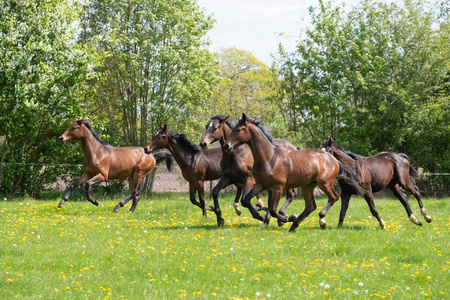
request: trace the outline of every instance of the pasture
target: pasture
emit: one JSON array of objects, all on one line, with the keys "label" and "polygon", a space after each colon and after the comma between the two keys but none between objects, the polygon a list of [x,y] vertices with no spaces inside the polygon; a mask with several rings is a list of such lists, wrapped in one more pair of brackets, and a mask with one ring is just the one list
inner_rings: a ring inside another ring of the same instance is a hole
[{"label": "pasture", "polygon": [[[379,212],[386,223],[387,231],[383,231],[376,220],[372,218],[367,203],[358,196],[351,199],[343,229],[337,230],[340,201],[327,213],[328,229],[320,230],[318,212],[327,203],[325,198],[317,198],[318,208],[297,229],[295,233],[289,233],[289,226],[278,227],[274,218],[265,229],[244,207],[241,217],[236,216],[232,204],[235,195],[220,194],[220,200],[225,226],[218,229],[214,213],[208,212],[208,218],[203,218],[201,210],[190,203],[188,194],[154,194],[148,198],[143,197],[133,214],[129,212],[130,204],[123,207],[119,213],[112,212],[121,195],[114,198],[96,194],[100,204],[97,208],[76,193],[63,209],[57,207],[62,195],[56,195],[43,200],[28,198],[1,199],[0,220],[0,298],[47,299],[254,299],[303,299],[307,298],[330,299],[392,298],[397,299],[449,299],[450,261],[448,254],[450,246],[450,200],[424,199],[424,204],[434,221],[420,227],[409,221],[402,205],[395,199],[379,199],[375,201]],[[286,213],[298,215],[304,209],[304,200],[295,199]],[[410,203],[415,215],[423,220],[416,201],[410,197]]]}]

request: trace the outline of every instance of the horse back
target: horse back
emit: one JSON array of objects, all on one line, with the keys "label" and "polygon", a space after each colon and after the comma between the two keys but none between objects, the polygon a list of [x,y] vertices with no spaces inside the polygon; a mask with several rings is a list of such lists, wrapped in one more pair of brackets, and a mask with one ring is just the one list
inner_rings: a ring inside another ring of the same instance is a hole
[{"label": "horse back", "polygon": [[287,187],[295,187],[304,186],[314,182],[327,181],[336,178],[339,172],[339,163],[333,156],[320,150],[314,149],[306,149],[304,150],[294,150],[285,152],[287,158],[286,162],[289,168],[287,181],[286,183]]},{"label": "horse back", "polygon": [[128,177],[134,174],[141,176],[145,176],[155,167],[156,163],[154,156],[151,154],[146,154],[143,147],[110,147],[108,152],[110,157],[109,179],[123,179]]},{"label": "horse back", "polygon": [[192,157],[191,163],[183,173],[184,178],[188,180],[188,178],[194,178],[198,180],[214,180],[218,179],[222,176],[223,172],[220,164],[222,157],[222,151],[220,147],[215,148],[203,149],[197,152],[195,156]]}]

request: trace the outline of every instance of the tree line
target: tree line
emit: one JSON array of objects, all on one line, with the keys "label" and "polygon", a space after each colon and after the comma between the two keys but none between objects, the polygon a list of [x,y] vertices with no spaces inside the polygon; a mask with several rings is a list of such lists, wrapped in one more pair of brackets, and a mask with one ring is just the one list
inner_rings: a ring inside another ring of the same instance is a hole
[{"label": "tree line", "polygon": [[171,130],[185,133],[194,141],[199,140],[206,123],[213,114],[228,113],[234,121],[243,112],[271,127],[274,135],[288,139],[298,146],[318,148],[325,137],[333,136],[344,148],[363,155],[371,155],[383,151],[403,152],[409,155],[414,165],[430,172],[447,172],[450,168],[449,150],[450,140],[450,92],[449,55],[450,29],[448,1],[409,1],[387,4],[383,2],[363,0],[353,8],[322,1],[310,8],[311,24],[299,32],[294,50],[286,50],[282,44],[273,56],[274,64],[268,67],[250,53],[232,47],[213,54],[208,49],[207,32],[214,27],[214,20],[195,0],[61,1],[20,0],[0,2],[0,189],[1,193],[30,194],[38,195],[61,175],[68,176],[79,171],[79,167],[67,168],[59,166],[43,168],[39,164],[82,163],[82,152],[79,145],[60,145],[56,139],[75,119],[83,117],[91,121],[106,142],[115,146],[145,145],[161,123],[167,123]]}]

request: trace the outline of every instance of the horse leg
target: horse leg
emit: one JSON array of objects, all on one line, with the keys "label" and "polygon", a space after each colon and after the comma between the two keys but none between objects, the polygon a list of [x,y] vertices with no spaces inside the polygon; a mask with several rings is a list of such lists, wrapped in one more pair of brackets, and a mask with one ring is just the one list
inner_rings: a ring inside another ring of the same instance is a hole
[{"label": "horse leg", "polygon": [[[283,216],[285,216],[285,213],[287,209],[292,202],[294,198],[295,194],[293,190],[294,189],[287,189],[286,192],[286,201],[282,207],[279,211],[279,214]],[[278,219],[278,226],[280,227],[284,225],[285,223],[282,219]]]},{"label": "horse leg", "polygon": [[83,173],[82,176],[81,176],[70,185],[65,195],[62,199],[58,206],[59,207],[63,207],[73,191],[76,188],[81,184],[85,183],[89,178],[89,177],[90,176],[85,173]]},{"label": "horse leg", "polygon": [[255,194],[261,193],[265,189],[261,184],[257,183],[255,183],[255,184],[250,191],[246,194],[245,195],[242,200],[242,205],[250,210],[251,215],[252,213],[253,218],[263,221],[265,220],[257,211],[253,206],[251,203],[251,200]]},{"label": "horse leg", "polygon": [[422,222],[416,218],[413,214],[411,209],[407,198],[404,194],[400,189],[400,186],[395,182],[391,182],[388,186],[392,191],[394,194],[400,201],[404,207],[409,217],[410,221],[417,225],[421,226]]},{"label": "horse leg", "polygon": [[386,226],[384,220],[382,220],[378,213],[377,209],[376,209],[374,201],[372,192],[364,194],[364,198],[366,201],[368,205],[373,216],[378,220],[380,227],[384,230],[386,230]]},{"label": "horse leg", "polygon": [[409,180],[408,179],[405,183],[407,184],[403,184],[403,181],[401,177],[399,181],[400,181],[401,187],[413,194],[417,201],[421,210],[421,213],[425,219],[427,223],[431,223],[432,221],[432,219],[428,214],[426,210],[423,205],[421,198],[421,195],[417,186],[413,185],[411,181]]},{"label": "horse leg", "polygon": [[114,212],[118,212],[120,209],[122,207],[131,200],[133,196],[131,195],[130,195],[125,198],[115,207]]},{"label": "horse leg", "polygon": [[350,199],[352,194],[348,192],[342,191],[341,196],[341,207],[339,219],[338,228],[342,228],[348,207]]},{"label": "horse leg", "polygon": [[203,216],[206,217],[207,217],[207,215],[206,210],[213,211],[214,211],[214,207],[209,206],[209,204],[207,207],[204,195],[204,182],[202,181],[198,181],[197,190],[200,202],[201,207],[202,207]]},{"label": "horse leg", "polygon": [[318,185],[321,190],[328,196],[328,202],[320,212],[319,215],[320,219],[319,220],[319,224],[322,229],[326,229],[327,223],[325,219],[324,218],[329,209],[336,203],[339,198],[338,196],[333,189],[333,181],[329,181],[325,182],[318,182]]},{"label": "horse leg", "polygon": [[277,208],[282,195],[283,195],[283,190],[284,190],[282,186],[280,186],[273,189],[272,188],[269,204],[269,209],[270,215],[274,216],[275,217],[285,223],[289,221],[290,220],[286,216],[282,215],[277,212]]},{"label": "horse leg", "polygon": [[[193,182],[189,182],[189,189],[190,199],[191,203],[197,206],[203,210],[203,208],[201,204],[196,200],[196,192],[197,192],[195,184]],[[205,213],[206,215],[206,212]]]},{"label": "horse leg", "polygon": [[[255,180],[250,177],[248,177],[244,184],[243,189],[243,193],[241,201],[242,202],[246,194],[247,195],[249,193],[255,184]],[[260,194],[261,193],[257,193],[256,195],[257,199],[257,204],[252,206],[255,211],[259,211],[263,210],[268,211],[268,210],[267,206],[265,206],[261,199]]]},{"label": "horse leg", "polygon": [[[219,204],[218,197],[219,191],[228,186],[232,183],[231,182],[230,178],[226,176],[222,176],[217,184],[213,189],[212,191],[212,195],[214,202],[214,211],[216,215],[217,221],[218,226],[223,226],[224,224],[224,220],[221,215],[220,205]],[[239,201],[240,194],[237,200]]]},{"label": "horse leg", "polygon": [[[315,184],[311,184],[305,187],[302,187],[302,193],[305,200],[305,208],[303,212],[299,215],[299,217],[294,220],[292,225],[289,231],[294,233],[296,229],[303,220],[317,208],[317,206],[314,199],[314,195],[313,192],[316,185]],[[292,216],[288,219],[295,218],[295,216]]]},{"label": "horse leg", "polygon": [[236,213],[239,217],[242,213],[242,212],[239,206],[240,206],[240,199],[242,195],[243,189],[242,185],[240,184],[235,184],[237,191],[233,205]]},{"label": "horse leg", "polygon": [[92,198],[91,194],[90,193],[90,187],[95,184],[101,182],[105,181],[105,177],[101,174],[97,174],[86,182],[85,185],[87,197],[87,200],[97,206],[99,205],[98,201]]}]

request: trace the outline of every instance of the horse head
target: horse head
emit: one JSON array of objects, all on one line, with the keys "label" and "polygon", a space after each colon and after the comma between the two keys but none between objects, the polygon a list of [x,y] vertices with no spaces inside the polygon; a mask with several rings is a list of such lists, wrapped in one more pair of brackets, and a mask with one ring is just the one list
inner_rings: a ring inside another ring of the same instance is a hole
[{"label": "horse head", "polygon": [[324,138],[322,145],[320,149],[325,152],[328,152],[332,154],[334,150],[333,151],[334,145],[334,141],[332,137],[331,135],[329,139]]},{"label": "horse head", "polygon": [[205,150],[208,146],[208,145],[218,140],[225,139],[223,130],[223,126],[226,126],[225,123],[229,117],[230,116],[222,115],[219,115],[212,117],[210,122],[206,125],[205,130],[205,132],[200,143],[200,147]]},{"label": "horse head", "polygon": [[83,133],[82,128],[84,125],[84,118],[78,120],[69,127],[58,139],[59,141],[64,143],[67,142],[74,140],[78,140],[82,138],[84,134]]},{"label": "horse head", "polygon": [[233,148],[245,143],[248,143],[251,139],[251,133],[249,127],[251,124],[247,119],[245,113],[243,113],[241,118],[238,122],[233,128],[230,135],[227,140],[227,141],[224,145],[224,149],[227,151],[232,151]]},{"label": "horse head", "polygon": [[159,149],[167,147],[168,143],[168,138],[169,132],[165,123],[164,126],[160,125],[160,127],[158,131],[157,132],[148,143],[144,149],[147,154],[149,154],[158,149]]}]

